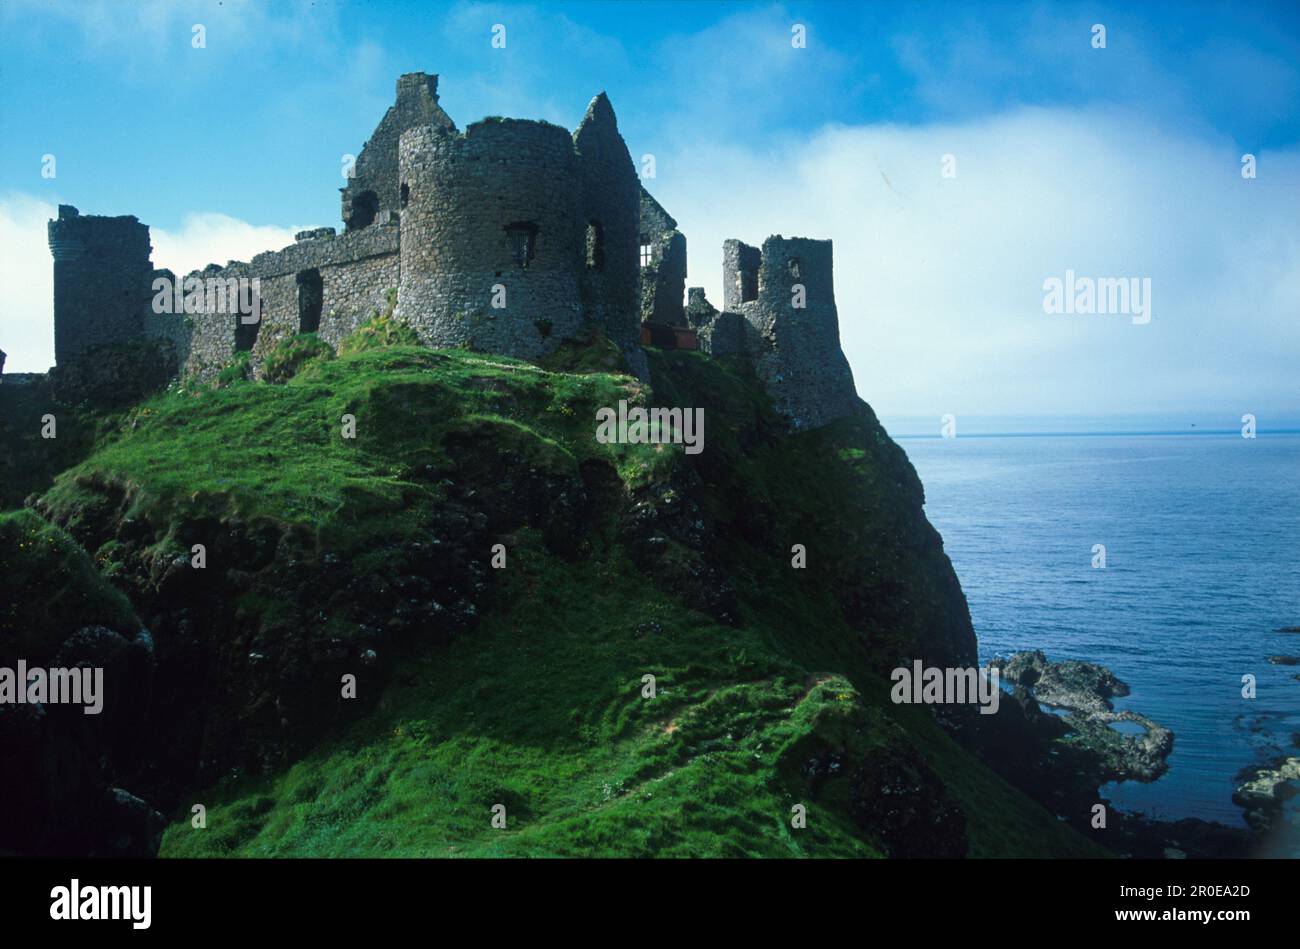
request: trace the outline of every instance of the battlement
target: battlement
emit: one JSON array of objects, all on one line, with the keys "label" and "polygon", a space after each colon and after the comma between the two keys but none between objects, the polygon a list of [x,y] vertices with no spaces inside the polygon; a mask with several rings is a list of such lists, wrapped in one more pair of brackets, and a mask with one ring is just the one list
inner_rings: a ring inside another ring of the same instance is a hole
[{"label": "battlement", "polygon": [[146,258],[150,250],[148,227],[140,223],[135,216],[110,216],[81,215],[76,207],[69,205],[59,205],[57,218],[47,224],[47,235],[50,248],[55,260],[74,260],[92,251],[97,256],[137,259],[142,251]]}]

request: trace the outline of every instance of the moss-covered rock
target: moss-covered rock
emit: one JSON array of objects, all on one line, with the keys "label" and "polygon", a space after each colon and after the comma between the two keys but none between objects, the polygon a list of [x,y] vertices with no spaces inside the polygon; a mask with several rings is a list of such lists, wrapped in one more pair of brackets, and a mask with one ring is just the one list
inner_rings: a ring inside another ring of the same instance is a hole
[{"label": "moss-covered rock", "polygon": [[309,364],[318,361],[334,358],[334,349],[314,333],[303,333],[281,340],[267,354],[262,367],[262,374],[266,382],[274,384],[284,383],[296,375]]},{"label": "moss-covered rock", "polygon": [[153,855],[161,836],[161,815],[130,806],[136,798],[115,785],[136,783],[143,763],[137,754],[148,746],[142,735],[148,721],[154,669],[152,637],[142,626],[126,597],[103,579],[87,554],[64,532],[29,510],[0,514],[0,666],[14,675],[19,668],[100,670],[102,688],[97,697],[98,713],[88,716],[82,704],[0,704],[0,770],[6,785],[0,815],[0,848],[49,855]]}]

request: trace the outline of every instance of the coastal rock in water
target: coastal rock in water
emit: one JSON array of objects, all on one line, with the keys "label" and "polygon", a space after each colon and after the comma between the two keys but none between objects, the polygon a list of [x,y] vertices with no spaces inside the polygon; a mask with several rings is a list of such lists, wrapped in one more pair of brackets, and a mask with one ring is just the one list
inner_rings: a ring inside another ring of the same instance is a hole
[{"label": "coastal rock in water", "polygon": [[1003,679],[1031,688],[1036,699],[1046,704],[1085,713],[1110,710],[1110,697],[1129,695],[1129,687],[1103,666],[1078,660],[1050,662],[1041,650],[1016,653],[1008,660],[996,659],[990,664],[990,668],[999,668]]},{"label": "coastal rock in water", "polygon": [[[991,661],[990,668],[998,669],[1002,678],[1027,691],[1036,701],[1065,710],[1063,748],[1054,749],[1054,758],[1091,784],[1125,780],[1152,781],[1165,772],[1174,741],[1173,732],[1148,717],[1132,711],[1114,712],[1109,699],[1130,694],[1128,686],[1103,666],[1077,660],[1049,661],[1042,651],[1034,650]],[[1140,733],[1126,734],[1113,726],[1124,722],[1141,729]]]},{"label": "coastal rock in water", "polygon": [[1270,828],[1281,815],[1285,803],[1300,793],[1300,757],[1282,757],[1267,765],[1250,767],[1237,774],[1237,780],[1241,782],[1233,795],[1233,802],[1245,809],[1244,819],[1253,829],[1262,830]]}]

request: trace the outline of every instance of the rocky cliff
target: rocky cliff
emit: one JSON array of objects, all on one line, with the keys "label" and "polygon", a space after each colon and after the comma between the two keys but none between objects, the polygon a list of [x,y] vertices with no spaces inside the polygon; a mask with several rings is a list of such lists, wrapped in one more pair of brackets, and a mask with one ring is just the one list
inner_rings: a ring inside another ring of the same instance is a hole
[{"label": "rocky cliff", "polygon": [[[915,659],[941,666],[973,664],[976,646],[964,599],[939,537],[925,519],[920,481],[868,408],[816,430],[791,433],[746,365],[686,352],[650,352],[650,385],[620,372],[618,350],[598,338],[558,352],[543,366],[465,352],[379,345],[335,358],[325,346],[282,385],[228,378],[214,387],[176,389],[137,405],[24,510],[2,515],[0,662],[107,659],[105,720],[62,716],[57,747],[46,724],[6,708],[0,716],[0,758],[22,790],[5,804],[0,850],[47,853],[152,852],[164,819],[163,855],[520,854],[609,855],[1092,855],[1101,851],[1010,786],[948,736],[927,711],[889,703],[887,670]],[[696,456],[664,444],[603,444],[594,437],[596,410],[619,403],[703,408],[706,447]],[[97,820],[69,822],[66,801],[95,801]],[[62,767],[69,746],[84,748],[75,777]]]}]

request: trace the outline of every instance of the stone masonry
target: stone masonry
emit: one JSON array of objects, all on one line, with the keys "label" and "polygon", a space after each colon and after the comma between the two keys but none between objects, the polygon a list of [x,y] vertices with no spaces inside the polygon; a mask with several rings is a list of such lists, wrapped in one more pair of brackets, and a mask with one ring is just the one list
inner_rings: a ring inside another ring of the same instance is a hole
[{"label": "stone masonry", "polygon": [[396,103],[387,111],[376,129],[357,157],[352,176],[342,193],[342,217],[348,230],[358,229],[369,225],[383,211],[397,212],[401,206],[398,172],[398,156],[400,137],[406,130],[427,124],[455,132],[455,124],[438,104],[437,76],[419,73],[401,75],[397,83]]},{"label": "stone masonry", "polygon": [[81,216],[75,207],[59,205],[57,219],[48,223],[48,242],[54,261],[54,314],[56,363],[63,363],[90,348],[139,338],[144,333],[143,318],[148,305],[151,275],[149,229],[132,216],[111,217]]},{"label": "stone masonry", "polygon": [[[245,350],[256,373],[277,343],[310,331],[333,346],[389,306],[428,344],[534,359],[596,328],[620,348],[632,372],[645,379],[649,368],[640,343],[642,323],[696,332],[705,353],[750,357],[779,410],[798,428],[814,427],[858,410],[852,375],[839,346],[829,241],[770,237],[760,250],[733,240],[724,244],[724,299],[721,313],[694,287],[685,308],[686,242],[675,221],[642,186],[605,93],[593,99],[575,133],[542,121],[490,118],[459,130],[438,104],[436,76],[416,72],[398,78],[396,100],[361,151],[342,195],[343,234],[327,227],[300,232],[291,246],[181,277],[184,306],[172,313],[165,304],[176,275],[152,268],[148,227],[133,217],[85,216],[66,204],[48,227],[54,263],[56,361],[61,364],[104,345],[151,337],[170,340],[183,374],[208,380]],[[260,320],[231,305],[241,284],[258,286]]]},{"label": "stone masonry", "polygon": [[677,223],[642,186],[640,190],[640,245],[646,259],[642,267],[641,298],[641,322],[671,326],[685,325],[682,301],[687,274],[686,257],[686,238],[677,229]]},{"label": "stone masonry", "polygon": [[[832,246],[830,241],[776,236],[767,238],[760,250],[733,239],[724,242],[724,309],[702,334],[715,356],[738,346],[753,359],[758,374],[778,410],[788,417],[796,429],[815,428],[857,411],[858,401],[850,367],[840,347],[837,310],[833,290]],[[739,325],[732,314],[739,314],[745,322]]]}]

